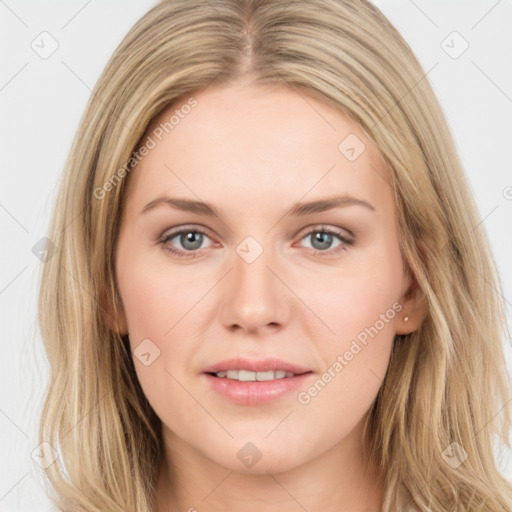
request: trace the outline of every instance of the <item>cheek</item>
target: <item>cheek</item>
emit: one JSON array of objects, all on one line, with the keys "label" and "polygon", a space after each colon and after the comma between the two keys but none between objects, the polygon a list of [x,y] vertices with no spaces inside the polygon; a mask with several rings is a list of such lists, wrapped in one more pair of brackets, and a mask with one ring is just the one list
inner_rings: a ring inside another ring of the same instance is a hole
[{"label": "cheek", "polygon": [[[312,383],[298,392],[296,398],[300,413],[296,417],[302,417],[306,423],[312,418],[322,418],[315,422],[322,433],[318,442],[325,449],[330,441],[346,436],[362,421],[375,399],[383,382],[388,366],[394,339],[394,319],[397,313],[389,293],[377,293],[369,300],[347,300],[345,296],[339,298],[336,312],[326,318],[336,333],[335,337],[331,335],[319,339],[315,344],[324,365]],[[332,310],[333,306],[325,305]]]},{"label": "cheek", "polygon": [[368,409],[376,396],[386,373],[395,335],[395,321],[403,306],[399,303],[402,283],[402,262],[397,244],[396,250],[392,247],[369,254],[368,259],[330,276],[323,276],[302,284],[308,307],[318,315],[306,315],[302,317],[302,329],[308,332],[308,337],[313,340],[324,365],[323,372],[312,386],[302,390],[298,395],[298,402],[311,411],[318,407],[337,424],[355,425]]},{"label": "cheek", "polygon": [[187,314],[200,296],[190,285],[182,281],[179,273],[170,274],[161,268],[132,264],[129,273],[132,277],[128,280],[119,279],[119,286],[127,321],[130,343],[137,376],[144,393],[155,412],[166,424],[174,427],[182,421],[176,419],[175,410],[179,408],[181,418],[186,418],[195,403],[179,384],[183,381],[183,370],[188,364],[195,349],[195,342],[188,323],[194,314],[194,308]]},{"label": "cheek", "polygon": [[[197,281],[187,274],[178,271],[170,272],[169,266],[155,265],[150,265],[134,258],[133,260],[123,262],[123,270],[119,272],[119,286],[127,321],[130,337],[134,342],[138,339],[151,338],[164,341],[172,336],[172,332],[193,304],[197,302],[200,297],[198,293],[198,285],[201,281]],[[184,278],[188,275],[189,279]]]},{"label": "cheek", "polygon": [[[118,284],[127,323],[131,348],[138,377],[145,394],[157,413],[166,416],[164,406],[174,403],[180,403],[180,407],[187,408],[194,403],[187,400],[187,395],[177,382],[184,382],[184,375],[188,369],[192,368],[192,356],[197,352],[201,337],[197,333],[203,330],[204,321],[212,307],[209,291],[217,282],[211,271],[204,269],[200,272],[191,266],[178,267],[169,263],[164,256],[155,262],[154,256],[143,253],[126,252],[118,260]],[[142,353],[151,355],[144,357],[140,357]]]},{"label": "cheek", "polygon": [[336,268],[328,273],[311,273],[297,274],[294,278],[294,287],[310,311],[305,315],[300,315],[303,327],[308,333],[311,339],[318,338],[319,334],[326,340],[328,347],[335,347],[338,351],[344,349],[356,337],[363,342],[369,337],[383,339],[393,338],[394,332],[394,319],[402,308],[400,301],[403,278],[402,271],[402,261],[398,245],[387,245],[383,243],[349,257]]}]

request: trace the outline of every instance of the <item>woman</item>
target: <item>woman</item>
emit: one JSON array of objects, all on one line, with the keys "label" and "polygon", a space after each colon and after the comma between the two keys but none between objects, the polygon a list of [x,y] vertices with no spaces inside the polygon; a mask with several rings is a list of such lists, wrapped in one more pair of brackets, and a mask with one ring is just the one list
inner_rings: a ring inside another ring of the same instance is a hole
[{"label": "woman", "polygon": [[53,372],[41,420],[40,439],[60,448],[62,459],[47,468],[55,503],[65,511],[328,510],[509,511],[512,500],[511,484],[498,472],[491,449],[496,433],[508,444],[509,412],[505,407],[500,432],[495,415],[508,401],[507,377],[501,342],[505,325],[499,278],[478,215],[445,120],[423,70],[406,43],[377,8],[363,0],[263,1],[217,1],[163,0],[136,23],[106,66],[83,117],[69,159],[49,236],[59,250],[45,265],[40,298],[40,326]]}]

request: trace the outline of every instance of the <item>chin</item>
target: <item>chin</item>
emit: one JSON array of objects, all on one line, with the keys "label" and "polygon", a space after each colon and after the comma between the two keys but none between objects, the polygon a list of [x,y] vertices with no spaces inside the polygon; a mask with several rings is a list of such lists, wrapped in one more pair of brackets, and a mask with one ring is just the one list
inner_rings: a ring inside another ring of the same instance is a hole
[{"label": "chin", "polygon": [[266,460],[260,459],[253,467],[245,467],[242,463],[237,464],[230,461],[229,466],[224,466],[228,469],[234,472],[249,475],[262,475],[283,473],[294,469],[297,466],[289,461],[288,462],[275,460],[271,457]]},{"label": "chin", "polygon": [[[224,452],[223,456],[219,459],[219,453],[214,454],[212,461],[228,470],[243,474],[264,475],[268,473],[274,474],[288,471],[293,469],[303,462],[295,458],[299,452],[289,445],[280,450],[270,444],[263,446],[264,442],[252,442],[244,440],[242,443],[235,443],[236,447],[233,450],[232,446]],[[228,454],[233,453],[234,457]]]}]

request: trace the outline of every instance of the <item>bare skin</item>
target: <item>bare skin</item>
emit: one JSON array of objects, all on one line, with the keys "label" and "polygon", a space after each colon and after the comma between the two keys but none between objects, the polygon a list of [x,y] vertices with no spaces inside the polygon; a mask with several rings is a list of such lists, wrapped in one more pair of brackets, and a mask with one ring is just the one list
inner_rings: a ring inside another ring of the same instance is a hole
[{"label": "bare skin", "polygon": [[[384,488],[375,468],[363,456],[363,424],[385,376],[395,335],[415,331],[422,317],[421,305],[405,294],[411,284],[404,271],[395,206],[387,172],[372,142],[357,125],[328,105],[284,87],[260,87],[244,84],[210,88],[194,96],[199,104],[154,147],[131,174],[116,253],[117,275],[122,307],[118,314],[118,330],[129,333],[132,351],[146,338],[161,352],[149,366],[134,358],[140,384],[163,425],[167,464],[161,474],[158,489],[158,511],[273,511],[376,512],[381,510]],[[240,355],[256,360],[275,357],[301,365],[312,371],[301,388],[260,406],[235,404],[212,389],[202,372],[206,366]],[[372,205],[351,204],[301,216],[286,215],[295,204],[348,194]],[[163,203],[142,213],[147,204],[163,196],[209,202],[219,212],[217,217],[182,211]],[[337,146],[352,133],[366,146],[353,162]],[[240,450],[247,450],[247,442],[255,445],[262,457],[250,468],[239,459]],[[236,250],[249,235],[255,240],[248,250],[263,250],[250,264]],[[377,332],[356,352],[353,342],[372,325]],[[307,391],[327,372],[332,377],[317,393]],[[160,116],[151,129],[170,117],[176,105]],[[340,355],[344,362],[341,372],[334,369]],[[165,247],[181,251],[184,257],[165,251]],[[192,236],[172,233],[185,227]],[[335,231],[330,239],[324,228]]]}]

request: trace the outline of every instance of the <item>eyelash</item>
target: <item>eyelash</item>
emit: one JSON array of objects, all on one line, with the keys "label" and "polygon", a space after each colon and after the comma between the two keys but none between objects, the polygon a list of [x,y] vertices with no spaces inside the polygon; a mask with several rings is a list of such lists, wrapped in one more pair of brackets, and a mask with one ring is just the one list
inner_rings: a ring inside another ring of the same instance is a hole
[{"label": "eyelash", "polygon": [[[312,249],[314,255],[328,255],[330,256],[347,250],[346,246],[351,246],[354,242],[354,238],[326,226],[320,226],[320,228],[316,228],[311,230],[301,237],[300,241],[314,233],[326,233],[336,236],[342,243],[336,249],[323,251],[314,249]],[[168,234],[159,242],[161,243],[163,250],[180,258],[195,258],[199,251],[200,250],[190,251],[184,251],[178,250],[168,245],[169,240],[173,239],[178,235],[185,233],[199,233],[209,238],[208,233],[200,228],[193,227],[195,228],[183,228]]]}]

